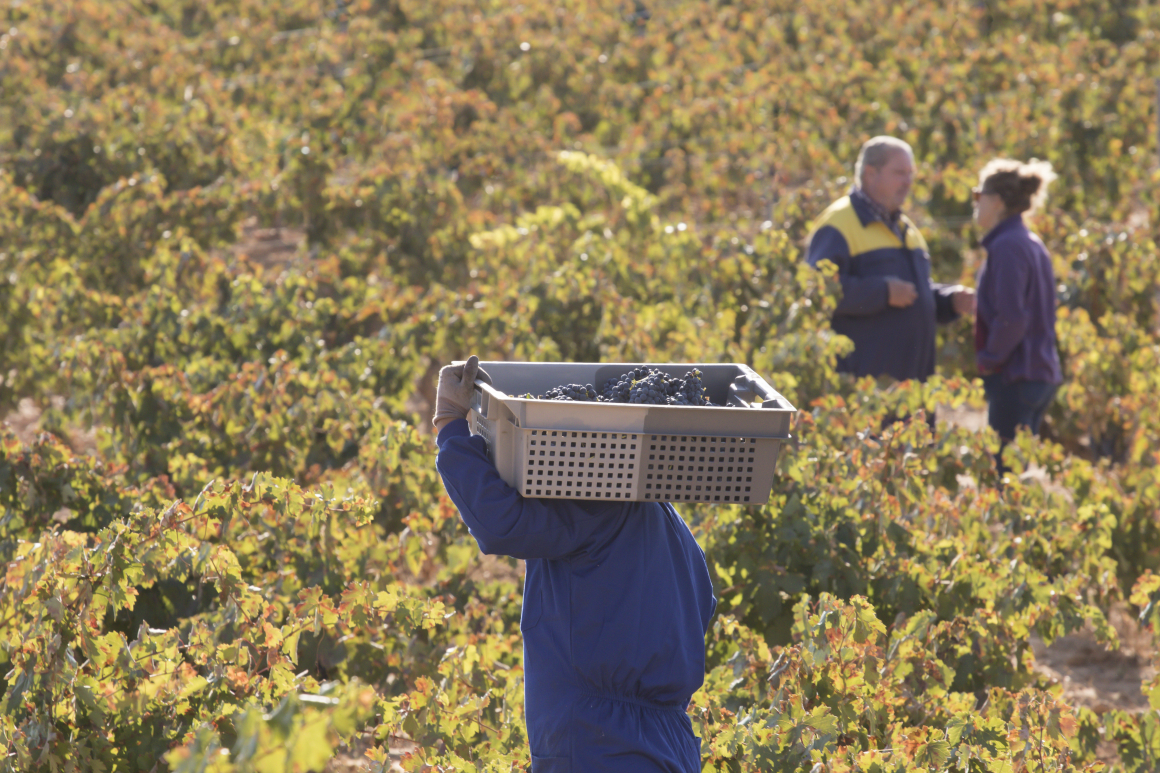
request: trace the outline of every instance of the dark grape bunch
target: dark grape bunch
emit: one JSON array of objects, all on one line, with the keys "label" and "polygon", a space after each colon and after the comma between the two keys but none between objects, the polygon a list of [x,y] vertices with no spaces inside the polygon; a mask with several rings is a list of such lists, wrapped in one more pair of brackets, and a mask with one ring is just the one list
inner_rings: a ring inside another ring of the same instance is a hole
[{"label": "dark grape bunch", "polygon": [[671,377],[656,369],[636,368],[615,379],[608,379],[598,397],[591,385],[570,384],[554,388],[542,395],[540,399],[575,401],[591,401],[654,405],[698,406],[711,405],[701,380],[701,372],[695,368],[681,377]]},{"label": "dark grape bunch", "polygon": [[601,395],[601,402],[612,402],[625,403],[630,402],[630,394],[635,382],[648,376],[649,370],[645,368],[636,368],[623,375],[618,379],[610,379],[605,383]]},{"label": "dark grape bunch", "polygon": [[647,374],[632,381],[627,402],[637,404],[697,406],[710,404],[705,394],[700,371],[695,369],[688,372],[682,377],[670,377],[658,370],[650,370]]},{"label": "dark grape bunch", "polygon": [[671,388],[665,375],[659,371],[651,371],[648,375],[634,381],[631,386],[629,394],[628,403],[635,404],[664,405],[669,403],[669,392]]},{"label": "dark grape bunch", "polygon": [[569,401],[581,401],[594,402],[599,400],[598,396],[591,384],[586,385],[572,384],[559,386],[549,390],[544,394],[539,396],[539,399]]},{"label": "dark grape bunch", "polygon": [[694,369],[685,374],[683,378],[671,380],[676,383],[676,391],[671,395],[672,401],[668,404],[696,406],[711,405],[705,388],[701,380],[701,371]]}]

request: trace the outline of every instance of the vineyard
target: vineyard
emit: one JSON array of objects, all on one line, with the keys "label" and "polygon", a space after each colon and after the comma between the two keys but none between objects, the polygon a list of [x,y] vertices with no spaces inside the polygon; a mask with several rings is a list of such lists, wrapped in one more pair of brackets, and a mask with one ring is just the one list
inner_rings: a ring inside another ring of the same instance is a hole
[{"label": "vineyard", "polygon": [[[1156,83],[1160,73],[1160,5],[1146,0],[787,2],[783,0],[325,0],[10,0],[0,14],[0,417],[0,550],[5,566],[0,602],[0,769],[11,771],[527,771],[520,620],[521,564],[481,556],[436,475],[430,413],[439,366],[475,352],[484,360],[748,363],[801,410],[767,505],[678,507],[706,553],[719,603],[707,644],[708,673],[688,709],[708,772],[908,773],[912,771],[1157,771],[1160,759],[1160,659],[1120,705],[1078,701],[1038,666],[1034,648],[1074,636],[1115,653],[1128,632],[1160,651],[1160,514],[1160,177]],[[847,188],[859,145],[883,132],[913,144],[919,173],[908,211],[929,241],[936,281],[972,283],[983,256],[969,198],[979,168],[994,156],[1049,159],[1060,176],[1034,226],[1055,258],[1064,382],[1039,439],[1023,435],[1006,450],[1007,479],[995,478],[996,435],[925,418],[983,407],[967,320],[940,330],[938,375],[925,384],[881,385],[836,374],[834,362],[851,344],[829,331],[839,283],[802,260],[809,222]]]}]

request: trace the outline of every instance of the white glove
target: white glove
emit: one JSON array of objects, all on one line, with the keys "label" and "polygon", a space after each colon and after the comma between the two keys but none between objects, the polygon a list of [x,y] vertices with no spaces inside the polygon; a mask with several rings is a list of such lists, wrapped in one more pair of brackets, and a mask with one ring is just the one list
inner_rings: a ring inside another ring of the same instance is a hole
[{"label": "white glove", "polygon": [[479,365],[479,358],[472,354],[465,363],[458,365],[449,365],[442,368],[439,375],[433,424],[438,432],[449,422],[456,419],[466,418],[471,407],[474,385],[477,380],[490,385],[492,381],[490,377]]}]

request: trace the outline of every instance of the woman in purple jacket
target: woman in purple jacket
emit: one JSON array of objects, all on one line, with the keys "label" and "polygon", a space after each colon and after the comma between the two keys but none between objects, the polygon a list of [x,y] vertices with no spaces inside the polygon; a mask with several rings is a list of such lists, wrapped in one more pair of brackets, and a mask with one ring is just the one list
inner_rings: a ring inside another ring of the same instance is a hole
[{"label": "woman in purple jacket", "polygon": [[978,276],[975,340],[976,362],[987,394],[989,423],[1004,442],[1013,440],[1017,426],[1024,426],[1036,433],[1062,379],[1055,338],[1055,284],[1051,258],[1041,239],[1027,228],[1022,215],[1040,208],[1046,196],[1046,187],[1055,177],[1048,162],[1025,163],[997,158],[982,168],[979,187],[974,190],[975,218],[985,235],[982,240],[988,258]]}]

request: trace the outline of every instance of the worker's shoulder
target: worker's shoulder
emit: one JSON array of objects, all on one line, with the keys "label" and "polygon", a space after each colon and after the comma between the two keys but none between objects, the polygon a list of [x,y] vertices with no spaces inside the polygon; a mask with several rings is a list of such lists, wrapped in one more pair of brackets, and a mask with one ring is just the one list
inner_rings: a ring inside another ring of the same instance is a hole
[{"label": "worker's shoulder", "polygon": [[[660,500],[655,501],[639,501],[607,503],[610,507],[604,512],[610,513],[625,514],[634,522],[647,529],[679,527],[684,530],[688,530],[687,524],[671,502]],[[645,526],[646,522],[651,525]]]},{"label": "worker's shoulder", "polygon": [[672,502],[664,502],[662,503],[652,503],[658,506],[663,517],[669,528],[674,529],[683,535],[687,536],[695,542],[690,528],[685,520],[676,509]]},{"label": "worker's shoulder", "polygon": [[1027,230],[1013,233],[1009,232],[1000,234],[987,245],[988,262],[996,266],[1003,264],[1036,266],[1045,263],[1050,266],[1050,254],[1042,240]]},{"label": "worker's shoulder", "polygon": [[812,265],[821,259],[832,259],[838,256],[848,257],[854,252],[853,247],[862,241],[862,225],[849,197],[845,196],[834,202],[821,213],[811,226],[808,242],[808,258]]},{"label": "worker's shoulder", "polygon": [[1036,249],[1044,244],[1039,236],[1025,227],[1007,227],[988,240],[988,246],[993,248],[996,244],[1006,247],[1016,247]]},{"label": "worker's shoulder", "polygon": [[910,249],[921,249],[925,251],[929,251],[927,243],[921,231],[910,218],[903,214],[900,219],[903,224],[906,228],[906,247]]},{"label": "worker's shoulder", "polygon": [[826,226],[831,226],[844,233],[853,228],[861,228],[861,223],[848,194],[836,200],[829,206],[815,219],[812,230],[815,232]]}]

